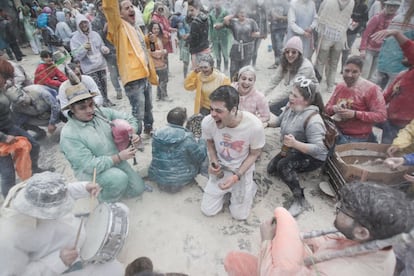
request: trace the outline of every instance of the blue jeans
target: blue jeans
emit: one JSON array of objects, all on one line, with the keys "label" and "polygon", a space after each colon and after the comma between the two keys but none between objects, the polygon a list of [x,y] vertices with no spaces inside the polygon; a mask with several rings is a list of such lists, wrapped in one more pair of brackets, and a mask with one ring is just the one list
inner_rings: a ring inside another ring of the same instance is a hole
[{"label": "blue jeans", "polygon": [[169,78],[168,75],[168,67],[167,67],[163,69],[157,69],[156,72],[158,76],[159,82],[159,84],[157,88],[157,97],[158,99],[162,99],[168,97],[167,86]]},{"label": "blue jeans", "polygon": [[147,79],[147,78],[140,79],[130,82],[125,85],[125,92],[128,98],[131,105],[132,111],[132,115],[137,119],[138,127],[137,133],[139,136],[142,132],[142,125],[144,122],[144,128],[151,129],[154,121],[152,111],[152,88]]},{"label": "blue jeans", "polygon": [[[1,188],[3,196],[6,197],[8,192],[15,184],[16,179],[15,174],[15,170],[13,160],[11,154],[6,156],[0,156],[0,174]],[[31,135],[22,129],[16,126],[14,126],[6,130],[2,130],[5,134],[15,136],[24,136],[29,140],[32,145],[32,149],[30,153],[31,158],[32,162],[32,169],[38,168],[38,161],[40,146],[33,138]]]},{"label": "blue jeans", "polygon": [[107,62],[108,70],[109,70],[110,78],[112,84],[116,91],[117,92],[123,91],[122,90],[119,81],[119,72],[116,59],[116,55],[112,53],[110,54],[105,56],[105,58]]},{"label": "blue jeans", "polygon": [[272,31],[271,34],[271,38],[272,48],[274,52],[275,60],[275,61],[279,59],[281,57],[283,46],[284,37],[286,32],[286,29],[277,29],[279,30]]},{"label": "blue jeans", "polygon": [[339,133],[336,144],[338,145],[343,144],[351,143],[364,142],[369,142],[376,143],[378,142],[374,134],[372,133],[366,138],[360,138],[354,137],[340,133]]},{"label": "blue jeans", "polygon": [[380,127],[383,131],[381,143],[384,144],[392,144],[393,140],[397,137],[398,132],[404,127],[397,126],[388,121],[386,121],[383,123],[376,126]]}]

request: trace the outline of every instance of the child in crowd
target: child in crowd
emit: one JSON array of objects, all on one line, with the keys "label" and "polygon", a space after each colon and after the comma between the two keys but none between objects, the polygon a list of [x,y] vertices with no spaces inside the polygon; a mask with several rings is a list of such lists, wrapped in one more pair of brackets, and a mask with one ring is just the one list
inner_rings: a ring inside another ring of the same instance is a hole
[{"label": "child in crowd", "polygon": [[36,69],[34,77],[34,83],[37,84],[49,86],[55,90],[55,97],[57,94],[58,88],[63,82],[67,80],[66,76],[63,72],[59,70],[53,60],[52,55],[53,54],[45,50],[40,53],[41,62]]}]

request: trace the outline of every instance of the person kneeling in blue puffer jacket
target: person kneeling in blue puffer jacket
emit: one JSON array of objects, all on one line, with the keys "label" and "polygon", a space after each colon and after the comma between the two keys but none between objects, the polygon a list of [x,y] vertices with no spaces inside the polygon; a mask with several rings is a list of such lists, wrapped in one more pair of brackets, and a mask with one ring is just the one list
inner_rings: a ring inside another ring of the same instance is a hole
[{"label": "person kneeling in blue puffer jacket", "polygon": [[160,189],[171,193],[178,192],[184,186],[194,181],[194,177],[200,172],[200,168],[207,155],[206,146],[205,141],[201,139],[197,141],[194,137],[193,133],[183,127],[187,118],[186,109],[181,107],[176,107],[168,112],[167,117],[168,125],[156,131],[153,136],[152,147],[152,160],[148,172],[149,178],[157,183]]}]

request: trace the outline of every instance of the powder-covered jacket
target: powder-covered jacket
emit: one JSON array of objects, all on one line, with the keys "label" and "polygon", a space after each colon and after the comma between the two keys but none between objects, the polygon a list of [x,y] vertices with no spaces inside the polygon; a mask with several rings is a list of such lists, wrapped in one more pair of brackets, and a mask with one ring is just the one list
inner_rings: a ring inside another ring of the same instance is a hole
[{"label": "powder-covered jacket", "polygon": [[[414,71],[412,68],[407,71],[401,72],[389,86],[385,89],[384,94],[385,101],[387,105],[388,120],[393,124],[399,126],[404,126],[410,122],[414,117]],[[410,64],[414,64],[414,42],[410,40],[405,43],[401,47]]]},{"label": "powder-covered jacket", "polygon": [[[74,170],[76,178],[80,180],[90,180],[95,167],[98,175],[99,174],[115,166],[111,156],[118,153],[118,150],[113,139],[111,127],[108,123],[96,117],[92,120],[88,122],[83,122],[69,116],[68,121],[61,131],[60,142],[60,146],[62,151]],[[127,120],[135,131],[137,128],[137,122],[133,116],[112,109],[100,107],[100,111],[94,110],[110,120],[121,119]]]},{"label": "powder-covered jacket", "polygon": [[[107,69],[106,68],[106,61],[103,55],[102,51],[102,47],[104,44],[99,34],[92,30],[92,26],[87,18],[82,14],[76,16],[77,31],[73,36],[70,41],[70,47],[72,51],[74,58],[80,62],[81,68],[84,74],[88,74]],[[89,32],[90,33],[86,34],[79,28],[79,24],[83,21],[87,21],[89,25]],[[90,50],[85,49],[84,46],[88,41],[91,46]]]},{"label": "powder-covered jacket", "polygon": [[195,54],[201,52],[209,47],[209,39],[208,41],[209,28],[208,17],[202,11],[191,21],[190,34],[188,38],[187,37],[187,41],[189,48],[190,54]]},{"label": "powder-covered jacket", "polygon": [[[290,134],[294,136],[296,140],[307,144],[309,148],[307,154],[316,159],[324,161],[327,157],[328,151],[324,143],[324,141],[326,130],[324,123],[320,115],[314,115],[309,119],[305,130],[305,122],[315,111],[319,113],[319,107],[311,105],[301,111],[297,112],[288,107],[283,111],[281,115],[277,117],[276,126],[280,128],[280,136],[282,141],[284,136]],[[294,149],[289,149],[292,151],[297,151]]]},{"label": "powder-covered jacket", "polygon": [[120,15],[118,0],[103,0],[102,5],[106,17],[108,21],[108,30],[107,39],[115,46],[119,71],[123,85],[136,80],[147,78],[152,85],[158,85],[158,79],[152,59],[148,54],[146,49],[143,32],[139,29],[135,29],[133,25],[122,19]]},{"label": "powder-covered jacket", "polygon": [[199,173],[201,164],[207,155],[206,145],[203,139],[196,141],[191,132],[180,126],[172,124],[168,124],[167,126],[156,131],[153,136],[152,147],[152,159],[148,174],[150,179],[163,186],[183,186],[193,181],[195,176]]},{"label": "powder-covered jacket", "polygon": [[307,58],[303,58],[303,61],[301,65],[296,74],[292,74],[289,70],[285,73],[283,72],[281,64],[277,69],[275,73],[271,79],[269,84],[265,90],[264,94],[270,101],[275,102],[279,102],[289,97],[289,93],[292,91],[293,83],[297,76],[302,76],[308,79],[312,80],[312,82],[317,84],[318,82],[317,77],[316,79],[314,68],[311,62]]},{"label": "powder-covered jacket", "polygon": [[325,112],[330,116],[334,115],[334,106],[336,105],[356,111],[355,117],[344,121],[336,122],[336,125],[343,134],[354,137],[368,137],[372,132],[372,128],[374,124],[384,122],[386,119],[386,108],[384,99],[380,88],[375,84],[360,77],[352,87],[348,87],[344,82],[338,84],[335,89],[331,97],[325,107]]},{"label": "powder-covered jacket", "polygon": [[30,85],[20,89],[14,89],[12,88],[7,90],[6,94],[12,103],[12,109],[15,114],[24,114],[24,116],[28,116],[28,122],[33,122],[33,124],[38,125],[46,124],[55,125],[60,122],[59,116],[60,108],[58,101],[54,95],[55,92],[46,86],[40,85]]},{"label": "powder-covered jacket", "polygon": [[214,90],[220,86],[225,85],[230,85],[231,83],[230,79],[225,75],[221,72],[216,69],[215,68],[210,76],[204,77],[201,72],[192,71],[189,73],[184,81],[184,88],[189,91],[196,90],[196,93],[194,107],[194,113],[197,114],[200,112],[200,108],[204,107],[208,109],[210,108],[210,102],[208,98],[209,94],[211,94]]}]

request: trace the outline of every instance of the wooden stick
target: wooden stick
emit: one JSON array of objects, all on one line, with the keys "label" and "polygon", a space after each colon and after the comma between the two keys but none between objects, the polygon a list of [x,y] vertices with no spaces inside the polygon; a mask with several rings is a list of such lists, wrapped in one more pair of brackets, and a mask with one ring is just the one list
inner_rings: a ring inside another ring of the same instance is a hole
[{"label": "wooden stick", "polygon": [[[94,205],[93,202],[94,204],[94,198],[93,194],[91,194],[90,201],[90,213],[92,213]],[[93,179],[92,181],[94,187],[96,183],[96,168],[95,166],[93,173]]]},{"label": "wooden stick", "polygon": [[76,248],[78,243],[82,227],[83,223],[84,217],[82,217],[81,220],[77,233],[76,239],[75,241],[74,248]]},{"label": "wooden stick", "polygon": [[93,178],[92,182],[95,186],[96,182],[96,168],[95,166],[93,173]]}]

